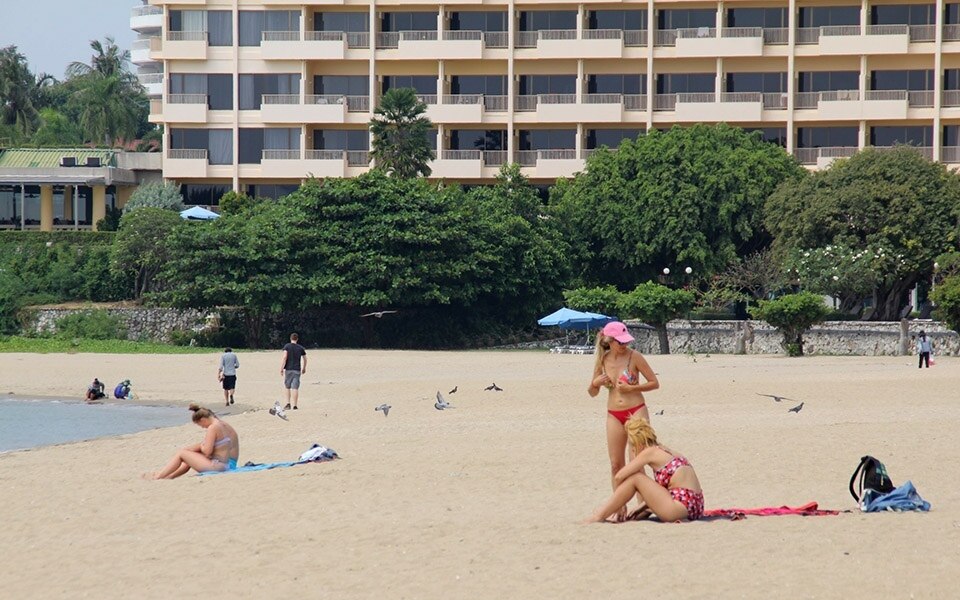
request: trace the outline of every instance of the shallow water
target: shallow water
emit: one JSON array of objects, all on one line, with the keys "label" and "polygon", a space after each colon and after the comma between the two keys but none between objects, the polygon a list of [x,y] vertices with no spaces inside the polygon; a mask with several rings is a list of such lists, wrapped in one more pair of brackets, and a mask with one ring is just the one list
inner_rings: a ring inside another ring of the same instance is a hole
[{"label": "shallow water", "polygon": [[187,412],[182,408],[112,404],[99,404],[89,405],[79,402],[24,398],[8,399],[0,399],[0,452],[132,433],[162,427],[179,425],[189,421]]}]

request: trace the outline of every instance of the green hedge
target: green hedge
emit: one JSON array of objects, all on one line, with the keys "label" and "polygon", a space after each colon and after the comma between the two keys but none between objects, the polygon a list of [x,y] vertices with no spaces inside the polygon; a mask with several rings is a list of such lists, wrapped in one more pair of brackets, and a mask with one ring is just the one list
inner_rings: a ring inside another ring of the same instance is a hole
[{"label": "green hedge", "polygon": [[36,244],[44,244],[49,241],[56,243],[67,243],[85,245],[93,245],[112,244],[116,232],[100,231],[96,232],[90,231],[54,231],[50,232],[34,231],[2,230],[0,234],[0,248],[11,245]]}]

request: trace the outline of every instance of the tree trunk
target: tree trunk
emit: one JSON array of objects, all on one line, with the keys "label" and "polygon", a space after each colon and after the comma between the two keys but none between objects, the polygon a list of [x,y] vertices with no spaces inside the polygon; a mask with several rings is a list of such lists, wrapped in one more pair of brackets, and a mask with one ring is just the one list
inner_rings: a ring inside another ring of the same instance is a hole
[{"label": "tree trunk", "polygon": [[875,294],[876,300],[876,308],[871,316],[870,320],[875,321],[898,321],[900,318],[900,310],[905,306],[904,299],[905,294],[916,284],[917,278],[910,278],[910,279],[899,281],[886,288],[878,289]]},{"label": "tree trunk", "polygon": [[666,324],[659,324],[655,327],[658,335],[660,350],[660,354],[670,354],[669,341],[668,337]]},{"label": "tree trunk", "polygon": [[262,332],[263,318],[259,311],[255,311],[247,309],[243,312],[246,332],[247,344],[252,348],[260,348],[262,340],[261,338]]}]

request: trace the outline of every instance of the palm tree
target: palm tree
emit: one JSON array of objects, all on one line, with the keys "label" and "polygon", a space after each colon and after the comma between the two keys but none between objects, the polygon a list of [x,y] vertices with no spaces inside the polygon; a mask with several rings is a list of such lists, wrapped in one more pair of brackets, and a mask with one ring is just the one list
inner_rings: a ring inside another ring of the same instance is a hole
[{"label": "palm tree", "polygon": [[419,175],[428,176],[432,173],[428,163],[435,158],[435,153],[431,148],[427,137],[432,125],[431,121],[425,115],[426,105],[418,99],[415,90],[411,88],[394,88],[384,94],[379,105],[374,111],[375,115],[370,123],[370,130],[373,135],[373,144],[372,155],[376,162],[377,167],[397,177],[412,178]]},{"label": "palm tree", "polygon": [[130,54],[129,50],[122,50],[117,46],[113,37],[107,36],[105,45],[98,40],[92,40],[89,45],[94,52],[89,65],[78,61],[72,62],[67,69],[68,78],[89,76],[94,74],[104,78],[115,76],[129,80],[135,80],[135,75],[129,70]]},{"label": "palm tree", "polygon": [[0,49],[0,123],[7,125],[13,125],[16,132],[19,136],[28,137],[35,131],[39,124],[39,113],[33,101],[35,87],[36,83],[33,75],[29,69],[25,56],[17,51],[16,45]]}]

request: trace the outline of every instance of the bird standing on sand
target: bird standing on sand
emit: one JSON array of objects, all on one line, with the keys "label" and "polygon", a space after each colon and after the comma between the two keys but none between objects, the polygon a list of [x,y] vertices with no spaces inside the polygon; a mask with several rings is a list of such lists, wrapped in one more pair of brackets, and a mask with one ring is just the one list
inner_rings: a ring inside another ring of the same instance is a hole
[{"label": "bird standing on sand", "polygon": [[455,408],[448,402],[443,398],[442,394],[438,390],[436,397],[437,401],[434,406],[438,410],[444,410],[448,408]]},{"label": "bird standing on sand", "polygon": [[504,390],[496,385],[498,384],[493,383],[493,384],[485,388],[484,387],[485,391],[502,391]]},{"label": "bird standing on sand", "polygon": [[768,394],[762,394],[758,393],[757,395],[768,397],[773,399],[777,402],[781,402],[782,400],[795,401],[795,400],[780,396]]},{"label": "bird standing on sand", "polygon": [[664,410],[662,408],[662,410],[656,413],[655,412],[655,416],[660,416],[664,414]]},{"label": "bird standing on sand", "polygon": [[281,405],[280,401],[276,401],[274,407],[267,411],[272,415],[274,415],[286,421],[288,419],[282,406]]},{"label": "bird standing on sand", "polygon": [[385,417],[387,417],[390,409],[393,408],[389,405],[384,403],[375,408],[375,411],[382,411]]},{"label": "bird standing on sand", "polygon": [[399,312],[395,310],[384,310],[382,311],[378,311],[360,315],[361,318],[371,317],[380,318],[387,314],[393,314]]},{"label": "bird standing on sand", "polygon": [[801,403],[793,408],[787,410],[790,412],[799,413],[802,408],[803,408],[804,404],[802,401]]}]

